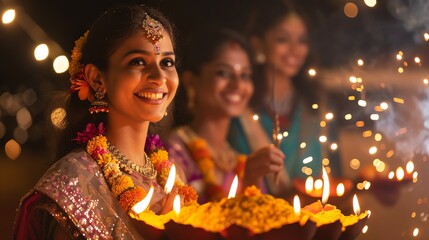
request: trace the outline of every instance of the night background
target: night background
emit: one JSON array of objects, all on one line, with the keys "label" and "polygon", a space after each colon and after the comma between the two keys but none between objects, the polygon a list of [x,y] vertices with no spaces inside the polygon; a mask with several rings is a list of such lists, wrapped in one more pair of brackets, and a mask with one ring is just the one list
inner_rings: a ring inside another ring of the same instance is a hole
[{"label": "night background", "polygon": [[[298,4],[305,10],[311,22],[312,54],[314,58],[312,66],[317,72],[317,78],[335,104],[329,111],[333,112],[340,126],[338,147],[346,176],[354,180],[359,176],[358,168],[351,167],[352,160],[358,159],[360,168],[374,165],[374,159],[379,159],[389,164],[392,171],[412,160],[419,175],[410,183],[398,183],[400,195],[389,204],[383,204],[365,190],[358,191],[361,208],[373,211],[366,230],[358,239],[429,239],[429,217],[428,190],[424,186],[429,180],[429,169],[427,158],[429,151],[429,100],[427,63],[429,33],[429,0],[389,0],[377,1],[374,7],[368,7],[369,0],[299,0]],[[90,23],[110,6],[126,2],[138,3],[156,7],[166,14],[176,27],[178,57],[180,62],[180,46],[186,36],[194,30],[209,25],[217,25],[242,30],[254,0],[193,0],[123,1],[91,0],[59,1],[49,0],[20,0],[14,1],[0,1],[0,15],[10,8],[16,9],[16,17],[11,24],[0,24],[0,207],[1,214],[0,231],[1,239],[10,239],[15,213],[21,197],[30,190],[55,158],[55,138],[56,128],[52,122],[53,110],[60,106],[62,98],[70,86],[68,72],[57,74],[52,67],[53,60],[60,55],[69,57],[75,41],[89,28]],[[50,49],[49,58],[36,62],[33,51],[39,43],[46,43]],[[354,82],[350,76],[363,78],[364,85]],[[376,145],[379,149],[375,156],[367,150]],[[384,136],[381,141],[373,140],[377,131]],[[390,108],[379,110],[381,103],[387,103]],[[354,115],[352,120],[344,118],[348,114]],[[364,62],[363,67],[356,63],[360,59]],[[356,100],[366,100],[365,104]],[[355,95],[356,101],[349,97]]]}]

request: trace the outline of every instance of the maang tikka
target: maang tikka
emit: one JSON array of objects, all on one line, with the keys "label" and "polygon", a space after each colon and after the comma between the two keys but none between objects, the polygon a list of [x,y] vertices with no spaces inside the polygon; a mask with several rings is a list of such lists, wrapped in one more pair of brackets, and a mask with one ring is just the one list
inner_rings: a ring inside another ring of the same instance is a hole
[{"label": "maang tikka", "polygon": [[160,55],[160,48],[158,44],[159,40],[160,42],[164,37],[165,36],[161,33],[165,30],[162,24],[156,20],[152,18],[147,14],[146,14],[142,24],[142,26],[146,34],[146,36],[154,45],[154,51],[156,55]]},{"label": "maang tikka", "polygon": [[105,112],[105,113],[109,112],[108,104],[104,99],[103,101],[104,95],[105,95],[101,89],[98,89],[95,94],[95,98],[97,98],[92,102],[91,103],[89,108],[89,112],[92,114],[101,112]]}]

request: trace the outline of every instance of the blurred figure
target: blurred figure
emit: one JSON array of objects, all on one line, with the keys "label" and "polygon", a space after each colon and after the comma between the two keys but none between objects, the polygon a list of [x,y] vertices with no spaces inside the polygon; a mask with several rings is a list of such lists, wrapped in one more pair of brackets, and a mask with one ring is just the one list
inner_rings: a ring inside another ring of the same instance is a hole
[{"label": "blurred figure", "polygon": [[[283,168],[283,153],[278,149],[272,146],[264,146],[248,156],[239,154],[231,148],[227,141],[227,135],[231,118],[240,115],[247,106],[254,90],[252,80],[252,61],[250,48],[242,37],[236,33],[226,29],[208,29],[195,33],[187,43],[183,61],[182,86],[175,103],[176,123],[189,123],[174,130],[169,139],[171,158],[184,170],[189,184],[195,188],[199,195],[199,199],[201,203],[226,197],[235,175],[242,179],[239,184],[240,187],[255,185],[261,186],[263,176],[268,173],[278,171]],[[192,115],[185,115],[189,110]]]},{"label": "blurred figure", "polygon": [[[328,156],[323,151],[319,138],[321,134],[319,110],[312,109],[313,104],[318,103],[322,107],[318,94],[319,88],[306,73],[310,49],[308,24],[303,14],[294,6],[287,2],[280,0],[261,1],[250,16],[248,36],[255,51],[258,65],[255,69],[255,89],[258,89],[251,100],[250,106],[241,117],[232,121],[228,139],[233,148],[242,153],[249,153],[273,142],[273,131],[276,127],[275,123],[275,116],[278,115],[278,132],[283,138],[279,147],[286,157],[284,164],[285,176],[279,179],[279,176],[269,175],[265,180],[269,193],[279,196],[285,196],[292,184],[291,179],[300,178],[305,178],[309,175],[320,176],[322,167],[322,158]],[[331,174],[338,175],[341,169],[338,157],[329,157]],[[334,140],[332,136],[328,135],[329,140]]]}]

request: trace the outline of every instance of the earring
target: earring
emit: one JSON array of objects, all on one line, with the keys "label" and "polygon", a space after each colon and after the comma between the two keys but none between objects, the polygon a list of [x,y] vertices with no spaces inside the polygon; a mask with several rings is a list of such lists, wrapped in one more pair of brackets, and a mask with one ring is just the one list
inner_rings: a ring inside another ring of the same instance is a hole
[{"label": "earring", "polygon": [[264,64],[266,60],[266,58],[265,54],[264,54],[260,52],[260,53],[257,54],[255,60],[258,64]]},{"label": "earring", "polygon": [[167,110],[164,114],[164,116],[165,118],[168,114]]},{"label": "earring", "polygon": [[95,99],[90,105],[89,112],[92,114],[102,112],[109,112],[108,104],[107,102],[103,100],[104,96],[105,95],[101,89],[98,89],[95,94],[96,101]]}]

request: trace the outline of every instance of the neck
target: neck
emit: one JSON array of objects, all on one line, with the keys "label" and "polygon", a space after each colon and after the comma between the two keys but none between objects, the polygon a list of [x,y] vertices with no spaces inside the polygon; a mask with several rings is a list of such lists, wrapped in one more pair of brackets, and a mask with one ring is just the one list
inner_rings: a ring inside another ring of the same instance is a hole
[{"label": "neck", "polygon": [[149,125],[149,121],[141,122],[133,122],[123,117],[109,117],[107,129],[108,130],[106,135],[108,139],[108,141],[115,145],[118,150],[133,162],[138,165],[143,166],[145,162],[145,157],[144,148],[146,140]]},{"label": "neck", "polygon": [[[274,93],[274,101],[277,102],[282,102],[285,100],[290,99],[294,92],[294,86],[293,88],[292,78],[281,73],[281,71],[276,70],[271,66],[267,66],[265,69],[265,80],[268,84],[267,85],[268,89],[267,90],[268,96],[272,97]],[[274,85],[274,91],[273,88],[273,83]]]},{"label": "neck", "polygon": [[205,139],[212,148],[216,149],[220,149],[224,146],[227,139],[227,135],[229,127],[230,121],[230,117],[224,117],[215,116],[215,114],[206,114],[205,115],[206,111],[195,111],[200,113],[194,119],[191,124],[191,128],[201,137]]}]

